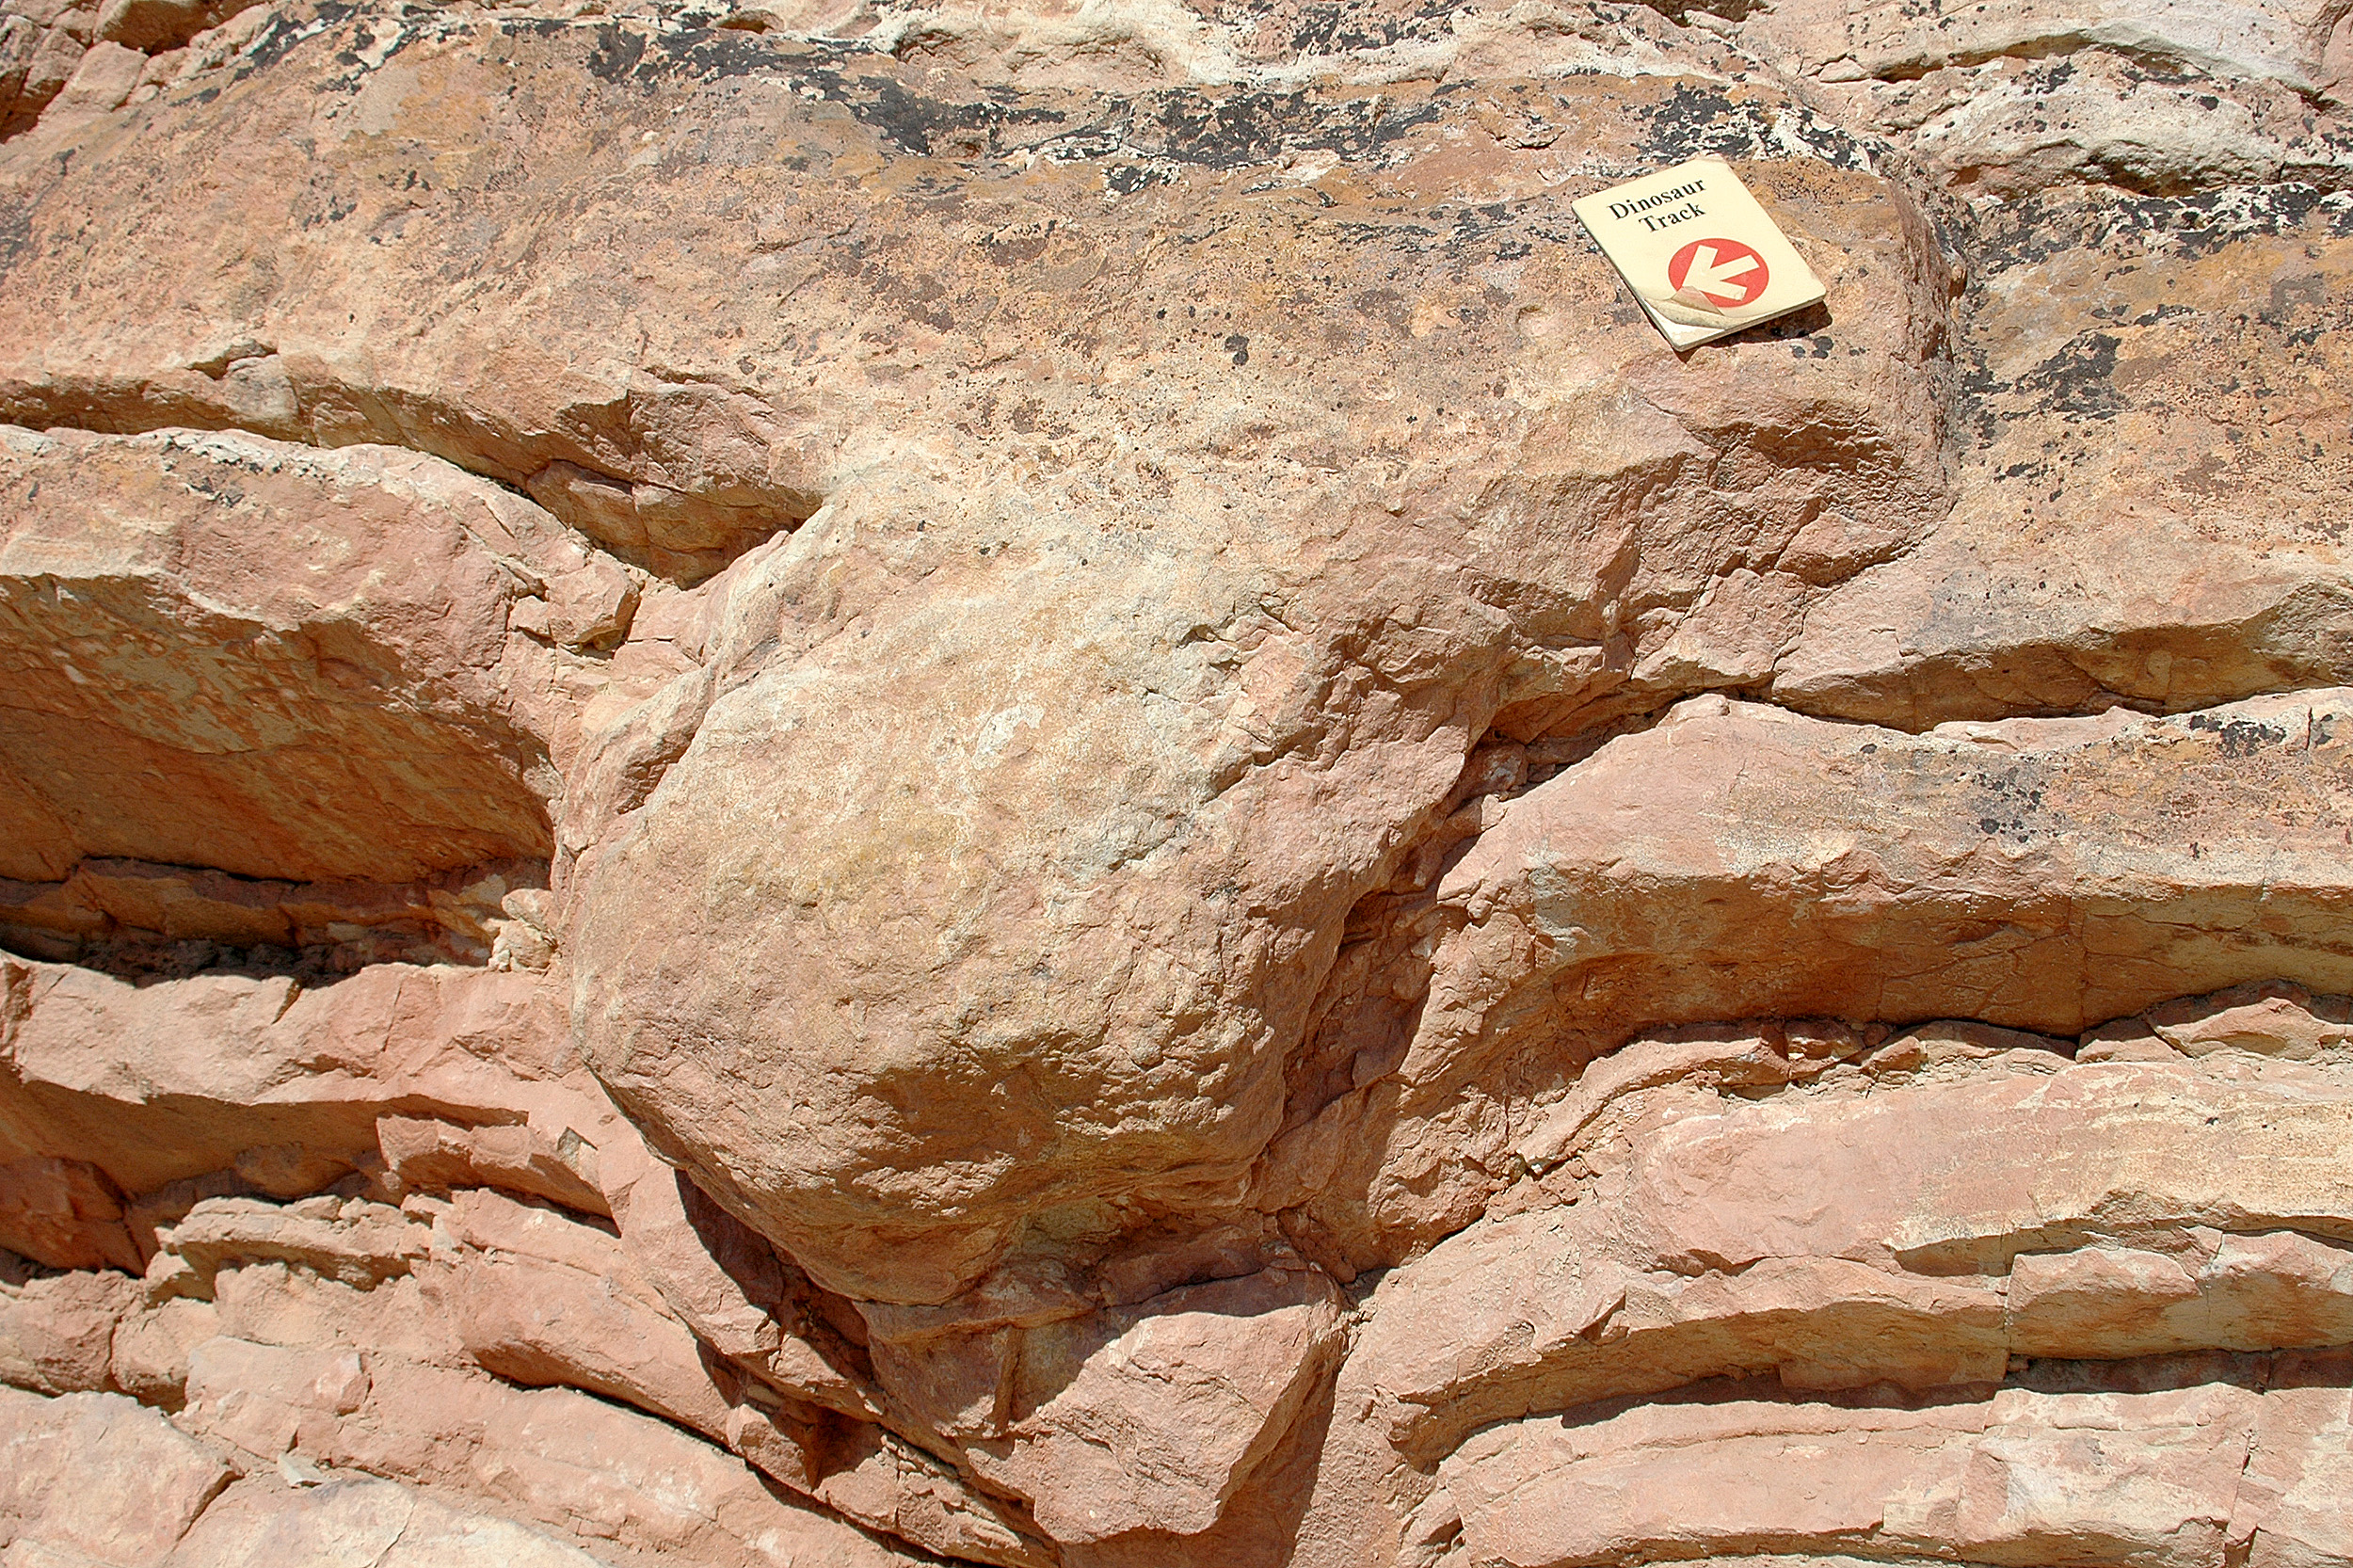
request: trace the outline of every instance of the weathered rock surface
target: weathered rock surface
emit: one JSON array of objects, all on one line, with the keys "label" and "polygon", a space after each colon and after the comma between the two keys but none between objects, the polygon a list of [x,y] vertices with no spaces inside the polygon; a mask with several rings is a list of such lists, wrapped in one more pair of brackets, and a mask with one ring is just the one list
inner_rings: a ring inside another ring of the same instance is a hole
[{"label": "weathered rock surface", "polygon": [[1809,609],[1806,628],[1775,668],[1773,698],[1810,712],[1918,728],[1951,719],[2090,712],[2113,702],[2161,712],[2198,709],[2271,690],[2344,684],[2348,667],[2346,566],[2332,497],[2347,463],[2336,433],[2350,427],[2339,317],[2352,252],[2344,200],[2293,186],[2095,203],[2045,192],[1987,213],[1980,279],[1971,292],[1966,395],[1955,417],[1971,434],[1953,514],[1920,549],[1858,576]]},{"label": "weathered rock surface", "polygon": [[[2353,988],[2353,955],[2343,949],[2345,835],[2353,824],[2353,694],[2330,689],[2153,721],[2118,710],[2097,719],[1951,725],[1921,734],[1806,720],[1771,708],[1700,698],[1520,799],[1437,886],[1439,907],[1463,912],[1463,931],[1441,944],[1425,1030],[1461,1037],[1499,1013],[1515,1028],[1614,1030],[1753,1012],[1903,1022],[1948,1016],[2066,1035],[2183,992],[2282,974],[2329,991]],[[1520,996],[1468,996],[1456,975],[1485,967],[1446,950],[1529,944],[1545,952],[1529,981],[1575,1000],[1573,1016],[1546,1016]],[[1417,1048],[1456,1055],[1426,1036]]]},{"label": "weathered rock surface", "polygon": [[13,1560],[161,1564],[202,1510],[232,1478],[225,1462],[157,1415],[117,1394],[76,1393],[51,1400],[10,1389],[0,1389],[6,1426],[0,1439],[8,1463],[0,1468],[0,1537]]},{"label": "weathered rock surface", "polygon": [[295,980],[218,974],[142,987],[82,969],[0,959],[0,1243],[53,1267],[138,1266],[152,1249],[150,1208],[183,1212],[200,1197],[243,1191],[284,1198],[319,1191],[368,1165],[416,1177],[413,1185],[488,1184],[598,1209],[595,1150],[619,1125],[600,1093],[579,1079],[549,1000],[531,975],[445,967],[374,966],[342,984],[306,991]]},{"label": "weathered rock surface", "polygon": [[2260,1539],[2259,1518],[2234,1517],[2228,1505],[2262,1420],[2260,1397],[2226,1383],[2151,1394],[2051,1394],[2007,1388],[1987,1403],[1857,1410],[1733,1400],[1694,1407],[1651,1407],[1579,1430],[1510,1431],[1470,1445],[1444,1472],[1463,1515],[1459,1561],[1529,1568],[1600,1561],[1627,1549],[1715,1555],[1840,1551],[1922,1555],[1957,1547],[1979,1561],[2035,1557],[2060,1543],[2077,1561],[2221,1561],[2226,1542]]},{"label": "weathered rock surface", "polygon": [[[70,432],[8,438],[0,540],[0,591],[7,602],[8,769],[13,821],[0,872],[24,881],[62,880],[87,858],[125,858],[294,881],[410,882],[424,872],[547,855],[545,749],[516,712],[548,678],[527,668],[535,646],[507,632],[508,605],[545,579],[526,563],[576,546],[538,509],[413,454],[360,447],[330,455],[231,435],[114,439]],[[332,903],[332,890],[286,889],[277,902]],[[239,935],[293,946],[285,928]]]},{"label": "weathered rock surface", "polygon": [[338,1480],[286,1497],[271,1489],[236,1490],[217,1500],[185,1535],[168,1561],[200,1568],[262,1568],[265,1564],[321,1564],[360,1560],[389,1568],[587,1568],[598,1560],[582,1549],[497,1516],[464,1513],[387,1480]]},{"label": "weathered rock surface", "polygon": [[[2353,1560],[2353,611],[2343,501],[2353,473],[2353,16],[2337,1],[1433,5],[457,5],[0,0],[0,1560],[25,1564],[985,1562],[1010,1568],[1574,1568],[1673,1560],[2309,1568]],[[1702,152],[1731,158],[1829,285],[1822,309],[1681,358],[1659,344],[1567,207],[1612,180]]]}]

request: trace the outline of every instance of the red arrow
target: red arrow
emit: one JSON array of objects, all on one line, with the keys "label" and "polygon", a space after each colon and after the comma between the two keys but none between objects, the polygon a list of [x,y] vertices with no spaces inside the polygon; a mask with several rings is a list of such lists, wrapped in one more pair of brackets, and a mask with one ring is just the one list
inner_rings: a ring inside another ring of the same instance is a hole
[{"label": "red arrow", "polygon": [[1736,309],[1753,302],[1766,291],[1770,276],[1765,261],[1753,248],[1737,240],[1706,239],[1692,242],[1676,253],[1668,265],[1669,285],[1677,293],[1694,292],[1719,309]]}]

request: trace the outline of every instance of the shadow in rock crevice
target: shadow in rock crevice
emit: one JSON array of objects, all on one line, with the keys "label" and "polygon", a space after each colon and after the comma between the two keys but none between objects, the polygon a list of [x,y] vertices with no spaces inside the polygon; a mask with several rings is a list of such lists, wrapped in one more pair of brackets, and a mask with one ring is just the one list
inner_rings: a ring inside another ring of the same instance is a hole
[{"label": "shadow in rock crevice", "polygon": [[456,868],[404,883],[349,880],[305,882],[241,876],[212,868],[92,856],[57,882],[0,881],[0,951],[45,962],[77,965],[138,985],[212,974],[293,978],[308,989],[328,984],[376,963],[539,968],[553,948],[546,928],[551,868],[544,858],[509,858]]}]

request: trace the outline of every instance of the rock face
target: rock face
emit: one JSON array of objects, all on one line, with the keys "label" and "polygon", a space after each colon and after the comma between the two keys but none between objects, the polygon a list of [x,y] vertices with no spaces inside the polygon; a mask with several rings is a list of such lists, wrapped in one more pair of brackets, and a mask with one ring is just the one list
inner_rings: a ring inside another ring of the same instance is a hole
[{"label": "rock face", "polygon": [[[2353,1562],[2353,14],[2320,1],[1438,5],[450,5],[0,0],[0,1562],[34,1565],[975,1562],[1023,1568],[1584,1568],[1670,1560],[2295,1568]],[[1568,208],[1600,186],[1701,153],[1730,159],[1827,284],[1819,309],[1678,357],[1656,336]]]}]

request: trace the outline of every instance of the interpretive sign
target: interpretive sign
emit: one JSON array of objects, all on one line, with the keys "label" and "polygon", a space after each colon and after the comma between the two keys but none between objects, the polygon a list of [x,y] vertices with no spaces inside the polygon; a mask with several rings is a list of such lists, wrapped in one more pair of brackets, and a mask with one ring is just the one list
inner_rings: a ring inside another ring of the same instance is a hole
[{"label": "interpretive sign", "polygon": [[1704,158],[1578,200],[1572,208],[1671,344],[1677,348],[1693,346],[1802,309],[1824,298],[1824,287],[1752,194],[1722,160]]}]

